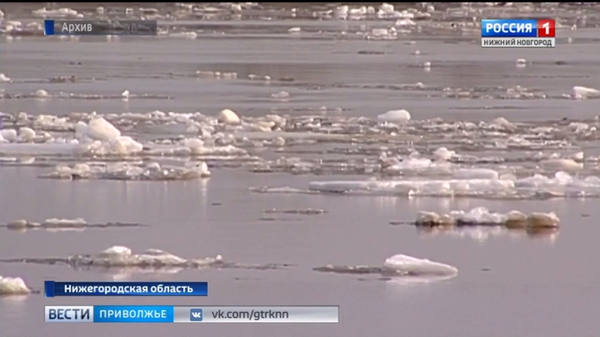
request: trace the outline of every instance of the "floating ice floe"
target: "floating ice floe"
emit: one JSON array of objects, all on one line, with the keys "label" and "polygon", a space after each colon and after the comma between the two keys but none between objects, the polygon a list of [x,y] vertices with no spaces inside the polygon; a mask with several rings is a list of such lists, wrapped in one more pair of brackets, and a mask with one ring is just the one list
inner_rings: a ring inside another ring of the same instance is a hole
[{"label": "floating ice floe", "polygon": [[47,131],[63,131],[74,130],[74,124],[68,121],[66,117],[60,117],[52,115],[38,115],[33,122],[33,126],[35,129]]},{"label": "floating ice floe", "polygon": [[424,259],[417,258],[410,256],[401,254],[397,254],[385,260],[383,267],[388,270],[396,274],[405,275],[423,276],[424,275],[455,275],[459,272],[456,267],[449,265]]},{"label": "floating ice floe", "polygon": [[35,91],[34,96],[40,98],[44,98],[49,97],[49,93],[45,90],[43,89],[39,89]]},{"label": "floating ice floe", "polygon": [[301,27],[292,27],[288,29],[288,32],[291,33],[300,33],[301,31]]},{"label": "floating ice floe", "polygon": [[31,293],[31,291],[22,278],[16,277],[4,277],[0,276],[0,296],[17,295],[25,295]]},{"label": "floating ice floe", "polygon": [[199,78],[210,79],[234,80],[238,78],[238,74],[235,72],[225,72],[205,70],[197,70],[195,73]]},{"label": "floating ice floe", "polygon": [[574,86],[573,89],[573,96],[575,99],[579,99],[596,98],[600,97],[600,90],[592,88],[581,86]]},{"label": "floating ice floe", "polygon": [[176,33],[171,33],[170,32],[169,37],[178,38],[191,39],[195,39],[198,37],[198,33],[194,32],[174,32]]},{"label": "floating ice floe", "polygon": [[575,160],[571,159],[555,158],[557,159],[553,159],[541,160],[540,165],[546,169],[552,170],[556,171],[557,170],[570,172],[583,170],[584,166],[583,163],[577,162]]},{"label": "floating ice floe", "polygon": [[560,220],[554,212],[545,213],[539,212],[534,212],[528,215],[516,210],[511,211],[507,213],[500,213],[490,212],[486,207],[477,207],[467,212],[463,211],[452,211],[446,214],[439,214],[435,212],[420,211],[414,225],[429,227],[480,226],[503,226],[509,228],[539,228],[544,227],[551,228],[555,228],[559,226]]},{"label": "floating ice floe", "polygon": [[416,25],[415,21],[412,20],[408,18],[404,18],[406,19],[400,19],[395,22],[395,26],[405,27],[410,26],[414,26]]},{"label": "floating ice floe", "polygon": [[507,120],[506,118],[502,117],[498,117],[491,121],[490,126],[491,126],[497,129],[507,131],[513,131],[517,129],[517,126],[513,123]]},{"label": "floating ice floe", "polygon": [[240,124],[241,122],[240,118],[239,117],[233,110],[227,109],[223,109],[219,114],[218,120],[223,123],[228,124]]},{"label": "floating ice floe", "polygon": [[523,68],[527,66],[527,60],[523,58],[518,58],[515,63],[517,68]]},{"label": "floating ice floe", "polygon": [[127,180],[188,180],[193,179],[206,178],[210,176],[210,172],[205,162],[191,163],[183,167],[177,167],[165,165],[161,166],[158,162],[151,162],[144,165],[138,165],[126,162],[120,162],[103,165],[91,166],[84,163],[80,163],[70,166],[62,164],[57,166],[53,172],[43,176],[44,178],[67,179],[104,179]]},{"label": "floating ice floe", "polygon": [[281,209],[271,208],[273,209],[268,209],[264,211],[264,213],[273,214],[278,214],[276,213],[285,214],[292,214],[311,215],[318,215],[326,213],[327,212],[323,209],[315,209],[311,208],[301,209]]},{"label": "floating ice floe", "polygon": [[68,8],[48,9],[44,8],[32,11],[32,13],[34,16],[46,18],[46,17],[59,18],[84,18],[83,14],[77,12],[76,10]]},{"label": "floating ice floe", "polygon": [[169,270],[194,269],[214,267],[219,268],[252,269],[261,270],[276,269],[289,266],[285,264],[265,264],[259,265],[234,263],[225,261],[222,256],[194,258],[186,259],[159,249],[148,249],[140,253],[134,253],[129,247],[116,245],[108,248],[96,254],[77,254],[66,257],[17,258],[4,259],[0,259],[0,262],[10,263],[65,264],[75,268],[105,268],[111,270],[123,270],[142,271],[149,270],[154,271]]},{"label": "floating ice floe", "polygon": [[278,99],[286,99],[290,97],[290,96],[289,92],[285,91],[279,91],[279,92],[271,94],[271,97]]},{"label": "floating ice floe", "polygon": [[383,114],[378,115],[377,118],[379,120],[391,122],[406,122],[410,120],[411,119],[411,115],[407,110],[403,109],[398,109],[400,110],[391,110]]},{"label": "floating ice floe", "polygon": [[503,176],[495,178],[436,179],[373,180],[355,181],[314,181],[309,184],[309,191],[358,194],[393,195],[413,197],[420,196],[462,197],[503,198],[519,199],[526,198],[568,197],[576,198],[587,197],[600,197],[600,178],[595,176],[580,178],[574,177],[562,171],[556,173],[553,178],[538,174],[529,177],[517,179],[513,176]]},{"label": "floating ice floe", "polygon": [[74,255],[62,260],[66,263],[75,266],[121,267],[151,267],[170,266],[193,267],[205,267],[218,264],[223,263],[223,259],[221,255],[214,257],[191,259],[187,260],[178,256],[172,254],[158,249],[149,249],[139,254],[133,253],[130,248],[123,246],[112,246],[97,254],[91,255],[84,254],[82,255]]},{"label": "floating ice floe", "polygon": [[18,139],[18,135],[16,130],[12,129],[3,129],[1,130],[0,131],[0,136],[1,136],[3,140],[10,142],[16,142]]},{"label": "floating ice floe", "polygon": [[6,224],[6,228],[19,231],[36,230],[44,229],[50,231],[82,230],[88,228],[100,228],[123,227],[140,227],[143,225],[132,223],[122,223],[118,222],[112,223],[91,224],[82,218],[67,219],[55,218],[50,218],[40,222],[34,222],[22,219],[12,221]]},{"label": "floating ice floe", "polygon": [[425,280],[435,280],[451,278],[455,277],[458,273],[458,269],[454,266],[401,254],[398,254],[391,257],[387,258],[382,266],[344,266],[328,265],[321,267],[314,268],[315,271],[351,274],[378,274],[382,276],[394,278],[399,277],[406,277],[410,278],[414,277]]},{"label": "floating ice floe", "polygon": [[434,157],[438,160],[447,161],[451,159],[456,156],[456,152],[448,150],[446,147],[440,147],[433,152]]},{"label": "floating ice floe", "polygon": [[11,82],[11,78],[7,76],[3,73],[0,73],[0,82],[5,82],[3,83]]}]

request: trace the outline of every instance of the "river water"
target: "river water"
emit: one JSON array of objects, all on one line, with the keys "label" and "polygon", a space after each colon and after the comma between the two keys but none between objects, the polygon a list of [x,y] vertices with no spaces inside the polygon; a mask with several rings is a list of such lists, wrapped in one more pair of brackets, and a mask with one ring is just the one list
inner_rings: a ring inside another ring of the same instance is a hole
[{"label": "river water", "polygon": [[[460,153],[522,159],[511,162],[464,165],[513,173],[518,179],[536,173],[552,176],[557,170],[529,160],[535,154],[568,156],[580,151],[592,159],[600,153],[600,133],[562,133],[571,121],[597,126],[599,111],[596,99],[573,99],[572,86],[600,88],[599,10],[595,5],[541,5],[496,7],[485,5],[440,4],[430,15],[406,27],[375,14],[357,18],[327,17],[323,12],[336,9],[336,4],[270,4],[242,9],[241,15],[222,4],[199,5],[194,16],[174,4],[148,5],[176,17],[159,17],[159,26],[171,29],[155,37],[89,37],[62,39],[26,33],[4,33],[0,38],[0,71],[13,80],[0,85],[0,109],[6,116],[24,112],[33,117],[43,114],[75,118],[73,112],[107,114],[162,112],[217,114],[226,107],[235,110],[243,119],[275,114],[291,119],[312,116],[331,120],[342,129],[331,133],[359,139],[312,141],[322,133],[281,131],[286,147],[236,145],[259,159],[207,157],[211,178],[185,180],[83,179],[45,179],[56,164],[116,160],[107,158],[12,153],[4,143],[0,173],[0,224],[17,219],[83,218],[90,223],[125,222],[145,225],[141,227],[61,231],[0,229],[0,258],[59,257],[97,252],[117,244],[139,251],[156,247],[186,258],[221,255],[227,260],[250,265],[276,264],[276,268],[219,268],[171,270],[76,268],[61,264],[0,263],[0,276],[21,276],[33,291],[41,291],[45,280],[155,280],[209,281],[208,298],[93,299],[101,304],[256,305],[340,305],[340,324],[298,324],[132,325],[44,324],[43,305],[92,304],[88,298],[49,299],[40,294],[0,297],[0,336],[80,335],[175,336],[202,335],[289,336],[595,336],[600,299],[600,270],[596,264],[599,210],[597,197],[490,197],[387,193],[312,193],[310,182],[363,181],[373,178],[392,179],[384,171],[367,172],[361,163],[377,160],[378,152],[386,149],[407,158],[411,146],[427,157],[440,145]],[[410,225],[391,225],[392,221],[412,222],[420,211],[446,212],[483,207],[496,211],[555,212],[561,221],[559,231],[536,235],[502,232],[480,228],[468,232],[426,233]],[[484,17],[552,17],[558,20],[556,49],[484,49],[479,46],[478,20]],[[387,257],[401,253],[457,266],[459,275],[445,281],[414,283],[369,276],[317,272],[313,268],[325,265],[381,265]],[[378,114],[397,109],[410,110],[412,121],[395,135],[375,131],[371,141],[367,134],[349,134],[351,117],[375,119]],[[482,133],[475,139],[455,131],[423,131],[429,121],[489,123],[499,116],[517,124],[517,130],[507,134]],[[129,125],[126,118],[113,123],[149,148],[157,138],[177,139],[186,126],[154,122]],[[487,138],[530,137],[532,127],[555,126],[545,143],[485,147]],[[40,4],[0,4],[6,20],[41,21],[30,13]],[[125,161],[186,162],[186,157],[145,153]],[[600,175],[599,161],[585,159],[580,170],[570,171],[574,178]],[[89,17],[96,16],[95,4],[55,4],[55,8],[70,7]],[[282,157],[297,157],[307,165],[277,167],[272,161]],[[273,208],[282,210],[323,209],[323,214],[285,214],[264,212]],[[246,130],[226,131],[238,136],[269,141],[270,136]],[[426,174],[418,170],[403,171],[399,176],[438,179],[443,173]],[[401,31],[383,39],[371,29],[395,26]],[[257,172],[252,165],[268,162],[272,170]],[[116,13],[135,4],[105,5]],[[401,4],[396,9],[416,8],[426,14],[421,4]],[[273,193],[263,186],[289,188],[287,193]],[[193,39],[170,34],[181,31],[197,33]],[[213,72],[236,73],[236,78],[221,78]],[[45,99],[32,95],[38,88],[48,91]],[[49,80],[60,76],[76,76],[76,81]],[[516,58],[526,58],[526,67],[516,67]],[[24,157],[37,159],[31,166],[20,162]],[[125,89],[135,95],[126,100],[120,96]],[[72,129],[56,134],[72,139]],[[4,128],[12,127],[13,119],[4,118]],[[291,27],[302,27],[299,33],[287,32]]]}]

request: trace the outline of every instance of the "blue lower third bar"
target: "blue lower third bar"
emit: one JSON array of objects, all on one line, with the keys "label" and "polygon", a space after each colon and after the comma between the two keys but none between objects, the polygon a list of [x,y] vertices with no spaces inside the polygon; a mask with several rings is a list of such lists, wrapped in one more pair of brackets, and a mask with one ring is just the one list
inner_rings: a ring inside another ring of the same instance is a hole
[{"label": "blue lower third bar", "polygon": [[122,305],[102,305],[93,307],[93,322],[98,323],[170,323],[174,322],[174,306],[144,306]]},{"label": "blue lower third bar", "polygon": [[54,27],[54,20],[45,20],[44,23],[45,30],[45,35],[53,35],[55,34]]},{"label": "blue lower third bar", "polygon": [[46,297],[65,296],[207,296],[208,288],[207,282],[85,282],[69,281],[65,282],[51,281],[45,281],[45,291]]}]

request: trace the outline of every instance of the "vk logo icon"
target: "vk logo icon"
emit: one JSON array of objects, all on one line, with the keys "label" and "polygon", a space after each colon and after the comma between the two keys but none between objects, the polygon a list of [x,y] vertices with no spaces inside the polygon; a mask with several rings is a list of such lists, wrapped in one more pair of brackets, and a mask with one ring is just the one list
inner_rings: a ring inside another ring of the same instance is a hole
[{"label": "vk logo icon", "polygon": [[203,311],[200,307],[200,309],[190,309],[190,321],[202,321],[203,319]]}]

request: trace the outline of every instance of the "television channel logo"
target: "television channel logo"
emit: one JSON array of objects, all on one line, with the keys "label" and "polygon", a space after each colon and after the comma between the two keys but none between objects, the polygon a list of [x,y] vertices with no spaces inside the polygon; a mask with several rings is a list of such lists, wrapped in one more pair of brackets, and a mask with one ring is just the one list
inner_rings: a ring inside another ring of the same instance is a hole
[{"label": "television channel logo", "polygon": [[203,309],[201,308],[193,308],[191,309],[190,310],[190,321],[202,321],[203,319]]},{"label": "television channel logo", "polygon": [[485,48],[551,48],[556,46],[555,40],[556,34],[555,20],[551,19],[482,19],[481,24],[481,46]]},{"label": "television channel logo", "polygon": [[45,306],[45,322],[94,322],[94,313],[93,306]]}]

